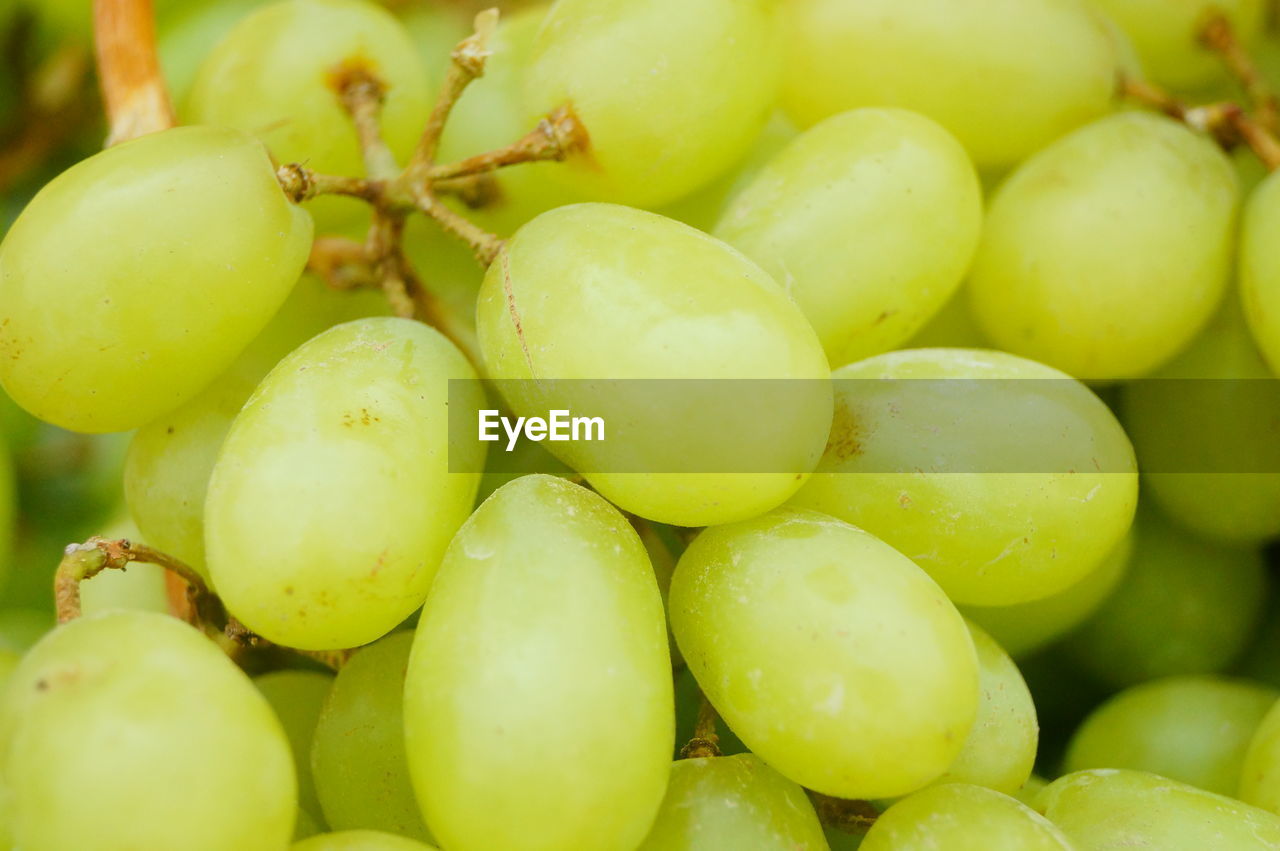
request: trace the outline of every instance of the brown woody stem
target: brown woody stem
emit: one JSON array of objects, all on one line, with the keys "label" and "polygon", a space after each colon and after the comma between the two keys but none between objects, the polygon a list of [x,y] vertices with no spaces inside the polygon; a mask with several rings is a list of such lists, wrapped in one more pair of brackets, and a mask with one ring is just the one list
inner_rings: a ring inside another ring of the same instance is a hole
[{"label": "brown woody stem", "polygon": [[467,158],[458,162],[430,167],[427,172],[432,181],[483,174],[506,166],[539,161],[559,161],[584,144],[582,127],[568,107],[561,107],[540,122],[535,129],[519,140],[506,147]]},{"label": "brown woody stem", "polygon": [[1237,37],[1228,19],[1223,14],[1215,14],[1207,20],[1200,33],[1200,41],[1208,48],[1218,54],[1229,72],[1244,91],[1254,118],[1258,124],[1272,132],[1280,131],[1280,104],[1249,52]]},{"label": "brown woody stem", "polygon": [[700,698],[699,712],[695,725],[693,737],[685,744],[680,753],[681,758],[700,758],[717,757],[721,755],[718,735],[716,729],[718,714],[704,693]]},{"label": "brown woody stem", "polygon": [[98,71],[109,122],[108,146],[175,126],[175,117],[162,75],[157,54],[152,0],[94,0],[94,30]]},{"label": "brown woody stem", "polygon": [[381,127],[381,112],[387,85],[371,71],[362,65],[352,65],[340,69],[331,80],[331,84],[337,92],[341,103],[352,119],[368,177],[380,180],[394,180],[401,170],[382,136]]},{"label": "brown woody stem", "polygon": [[858,834],[865,834],[880,816],[880,811],[867,801],[836,798],[806,789],[808,795],[822,824],[847,833]]},{"label": "brown woody stem", "polygon": [[481,265],[487,268],[500,253],[504,240],[476,225],[443,204],[428,190],[418,187],[415,191],[415,198],[418,209],[436,221],[446,232],[467,244]]},{"label": "brown woody stem", "polygon": [[197,571],[174,557],[145,545],[133,543],[126,539],[109,539],[94,537],[83,543],[70,545],[65,549],[63,558],[56,571],[54,581],[55,603],[58,622],[63,623],[81,616],[80,583],[109,568],[123,570],[133,561],[155,564],[181,578],[189,588],[197,612],[207,610],[206,601],[216,600]]}]

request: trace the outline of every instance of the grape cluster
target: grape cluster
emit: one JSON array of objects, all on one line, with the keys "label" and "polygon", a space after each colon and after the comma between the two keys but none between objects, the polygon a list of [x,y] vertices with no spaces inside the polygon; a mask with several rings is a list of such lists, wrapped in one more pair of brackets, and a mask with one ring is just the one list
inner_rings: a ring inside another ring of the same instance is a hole
[{"label": "grape cluster", "polygon": [[[1280,496],[1280,5],[1263,0],[532,0],[490,9],[462,0],[15,0],[0,11],[0,261],[0,851],[1048,851],[1280,849],[1280,608],[1273,585]],[[562,399],[612,399],[609,428],[650,440],[486,445],[469,430],[481,410],[534,418]],[[91,39],[107,124],[87,107]]]}]

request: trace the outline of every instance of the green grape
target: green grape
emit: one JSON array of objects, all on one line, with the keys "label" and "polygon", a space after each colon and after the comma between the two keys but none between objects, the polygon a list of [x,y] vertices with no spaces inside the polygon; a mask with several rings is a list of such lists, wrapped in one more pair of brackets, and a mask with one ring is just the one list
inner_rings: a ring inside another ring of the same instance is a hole
[{"label": "green grape", "polygon": [[1243,215],[1239,263],[1242,298],[1246,316],[1259,348],[1273,371],[1280,369],[1280,262],[1274,249],[1273,235],[1280,226],[1280,179],[1272,175],[1265,179],[1250,196]]},{"label": "green grape", "polygon": [[1169,119],[1143,112],[1124,112],[1089,125],[1054,143],[1027,161],[1005,181],[990,204],[982,240],[970,278],[969,292],[974,315],[984,333],[1000,348],[1040,360],[1082,379],[1127,379],[1147,374],[1169,360],[1208,322],[1225,289],[1231,260],[1237,182],[1229,161],[1212,141]]},{"label": "green grape", "polygon": [[277,670],[254,678],[254,684],[271,705],[282,726],[290,746],[298,783],[298,805],[313,820],[322,824],[321,809],[312,775],[311,760],[312,744],[322,706],[336,678],[326,673],[301,670]]},{"label": "green grape", "polygon": [[80,618],[57,629],[26,654],[0,697],[0,818],[11,829],[13,845],[28,851],[84,849],[277,851],[288,844],[296,807],[295,781],[285,737],[267,703],[235,665],[201,633],[168,616],[139,612],[117,612]]},{"label": "green grape", "polygon": [[1094,0],[1097,5],[1115,21],[1131,39],[1151,79],[1161,85],[1184,91],[1198,91],[1226,76],[1222,60],[1200,42],[1200,32],[1212,14],[1220,14],[1226,17],[1237,37],[1246,44],[1260,34],[1264,23],[1264,0]]},{"label": "green grape", "polygon": [[789,4],[785,18],[789,51],[783,94],[784,106],[803,127],[856,106],[895,106],[917,111],[941,123],[963,143],[981,168],[1009,167],[1067,131],[1110,110],[1115,86],[1116,56],[1110,36],[1084,2],[1071,0],[917,0],[907,3],[896,0],[797,0]]},{"label": "green grape", "polygon": [[108,432],[137,427],[192,397],[233,361],[283,302],[307,259],[312,231],[309,216],[284,198],[262,145],[235,131],[206,127],[166,130],[111,148],[72,167],[42,189],[10,229],[0,250],[0,380],[12,398],[39,418],[76,431]]},{"label": "green grape", "polygon": [[[517,414],[546,414],[541,379],[607,378],[612,379],[825,379],[829,374],[819,343],[801,313],[767,273],[732,248],[685,225],[654,214],[613,205],[578,204],[544,213],[517,232],[488,270],[478,298],[477,330],[490,378],[540,380],[505,383],[503,390]],[[582,471],[595,489],[625,510],[653,520],[683,526],[708,525],[752,517],[775,506],[794,493],[817,460],[830,423],[830,392],[822,381],[808,381],[813,389],[786,412],[764,411],[781,469],[794,472],[671,472],[670,455],[693,445],[721,445],[730,440],[722,409],[677,420],[666,410],[629,408],[639,426],[631,434],[660,436],[664,444],[646,448],[635,473],[609,470],[612,443],[549,443],[559,458]]]},{"label": "green grape", "polygon": [[238,22],[256,8],[265,4],[266,0],[214,0],[205,4],[197,3],[160,25],[157,35],[157,48],[163,74],[173,102],[179,105],[185,104],[201,63],[210,52]]},{"label": "green grape", "polygon": [[1263,718],[1280,697],[1280,692],[1246,681],[1203,676],[1182,676],[1159,679],[1133,686],[1108,700],[1088,717],[1073,736],[1064,761],[1064,772],[1095,768],[1123,768],[1150,772],[1223,795],[1235,796],[1247,747]]},{"label": "green grape", "polygon": [[963,148],[943,128],[918,114],[892,109],[860,109],[831,117],[802,134],[763,168],[754,181],[736,196],[715,228],[715,234],[753,259],[786,287],[814,326],[831,363],[836,366],[893,349],[911,337],[955,293],[978,245],[983,205],[978,178]]},{"label": "green grape", "polygon": [[827,851],[827,843],[812,804],[798,785],[782,776],[751,753],[731,756],[677,760],[672,766],[666,794],[653,827],[637,851],[699,851],[708,847],[762,851]]},{"label": "green grape", "polygon": [[[2,693],[7,682],[21,660],[21,653],[0,646],[0,693]],[[3,832],[4,828],[0,826],[0,839],[3,839]],[[4,817],[0,812],[0,818]]]},{"label": "green grape", "polygon": [[845,798],[880,798],[906,794],[938,778],[958,757],[978,706],[978,664],[965,624],[935,583],[909,560],[868,533],[816,512],[782,509],[752,520],[707,529],[686,549],[673,576],[669,602],[672,628],[688,666],[721,716],[749,748],[788,778],[823,793]]},{"label": "green grape", "polygon": [[1032,774],[1023,785],[1014,795],[1016,799],[1029,806],[1031,806],[1038,795],[1050,782],[1036,774]]},{"label": "green grape", "polygon": [[368,830],[351,830],[315,836],[293,845],[291,851],[435,851],[434,847],[412,839],[388,833]]},{"label": "green grape", "polygon": [[915,793],[889,807],[872,825],[860,847],[861,851],[922,851],[926,849],[944,849],[948,851],[1074,851],[1073,846],[1056,826],[1016,799],[984,787],[958,783],[925,789]]},{"label": "green grape", "polygon": [[[342,69],[360,68],[374,73],[388,87],[379,122],[383,136],[393,153],[405,160],[413,149],[430,112],[427,77],[410,36],[388,11],[362,0],[282,0],[258,10],[239,22],[204,60],[193,84],[185,117],[193,123],[234,127],[257,135],[280,163],[301,162],[319,172],[342,175],[365,174],[354,125],[344,110],[331,84]],[[367,208],[359,201],[326,195],[310,203],[323,230],[362,218]]]},{"label": "green grape", "polygon": [[138,430],[130,442],[124,473],[125,494],[131,512],[148,543],[184,561],[207,577],[205,562],[203,515],[208,482],[222,443],[236,415],[262,379],[287,354],[313,336],[335,324],[387,311],[386,297],[372,291],[355,293],[333,290],[311,275],[303,275],[278,313],[229,368],[196,397]]},{"label": "green grape", "polygon": [[1238,796],[1241,800],[1274,813],[1280,813],[1280,704],[1273,703],[1268,709],[1248,743],[1239,775]]},{"label": "green grape", "polygon": [[929,572],[958,604],[1009,605],[1047,597],[1071,586],[1096,568],[1129,527],[1137,497],[1137,479],[1131,446],[1109,409],[1084,386],[1053,369],[1003,352],[959,349],[895,351],[836,370],[836,418],[822,463],[792,503],[836,516],[884,539]]},{"label": "green grape", "polygon": [[1132,553],[1120,583],[1089,619],[1066,639],[1065,648],[1073,662],[1098,680],[1117,688],[1163,676],[1220,672],[1241,655],[1259,625],[1266,596],[1267,580],[1259,554],[1254,550],[1233,549],[1198,540],[1148,510],[1137,517]]},{"label": "green grape", "polygon": [[426,820],[442,846],[453,851],[543,849],[632,849],[642,840],[657,812],[667,784],[674,729],[672,681],[661,598],[643,546],[625,519],[595,493],[553,477],[534,475],[504,485],[467,520],[451,544],[420,617],[405,683],[405,730],[410,774]]},{"label": "green grape", "polygon": [[336,830],[378,829],[427,841],[432,839],[422,820],[410,781],[404,740],[403,701],[404,682],[413,635],[409,632],[396,632],[354,654],[340,670],[321,713],[316,729],[311,754],[316,787],[326,821]]},{"label": "green grape", "polygon": [[979,677],[979,699],[976,717],[958,756],[937,782],[976,784],[1013,796],[1030,776],[1036,756],[1038,740],[1038,722],[1032,697],[1016,665],[1005,651],[979,627],[969,622],[970,634],[977,654]]},{"label": "green grape", "polygon": [[[372,318],[342,324],[314,338],[280,362],[237,415],[219,453],[209,485],[205,509],[206,554],[211,577],[228,609],[252,630],[274,642],[307,649],[345,648],[364,644],[387,633],[422,603],[446,545],[471,508],[479,475],[449,473],[448,379],[475,378],[471,366],[443,336],[421,323],[399,318]],[[453,447],[461,463],[480,467],[484,445],[473,442]],[[473,382],[464,390],[469,408],[479,409],[481,392]]]},{"label": "green grape", "polygon": [[295,842],[314,836],[323,832],[323,828],[318,824],[315,817],[311,815],[308,811],[299,807],[296,813],[296,817],[293,838]]},{"label": "green grape", "polygon": [[1057,825],[1080,851],[1129,848],[1148,848],[1163,851],[1205,851],[1210,848],[1237,851],[1272,849],[1280,846],[1280,817],[1237,801],[1149,773],[1129,770],[1098,769],[1067,774],[1050,784],[1037,799],[1036,808]]},{"label": "green grape", "polygon": [[1194,343],[1150,379],[1127,384],[1123,390],[1121,415],[1145,473],[1144,485],[1156,504],[1171,518],[1202,536],[1227,542],[1256,543],[1280,534],[1280,446],[1275,439],[1275,424],[1280,418],[1280,397],[1264,379],[1273,378],[1250,336],[1237,301],[1229,298],[1212,322]]},{"label": "green grape", "polygon": [[666,204],[694,191],[730,169],[747,152],[775,104],[781,73],[781,46],[776,29],[775,3],[770,0],[700,0],[696,5],[679,0],[557,0],[536,34],[524,88],[527,109],[535,116],[567,104],[590,137],[586,150],[569,158],[553,175],[586,198],[643,206]]},{"label": "green grape", "polygon": [[1025,603],[1006,606],[971,606],[962,608],[963,613],[986,630],[1013,658],[1022,658],[1040,649],[1070,632],[1101,606],[1121,580],[1131,555],[1132,537],[1130,533],[1103,560],[1101,564],[1076,583],[1051,596]]},{"label": "green grape", "polygon": [[972,317],[966,293],[962,286],[951,297],[901,348],[907,349],[924,348],[987,348],[988,344]]},{"label": "green grape", "polygon": [[[464,13],[447,3],[428,2],[403,5],[396,8],[398,17],[418,49],[420,59],[426,74],[429,92],[435,93],[443,83],[450,61],[450,54],[461,40],[470,33]],[[491,74],[493,55],[485,65],[485,78]],[[487,46],[490,51],[497,52],[492,37]],[[472,89],[468,87],[468,98],[472,97]],[[455,117],[451,113],[450,122]]]}]

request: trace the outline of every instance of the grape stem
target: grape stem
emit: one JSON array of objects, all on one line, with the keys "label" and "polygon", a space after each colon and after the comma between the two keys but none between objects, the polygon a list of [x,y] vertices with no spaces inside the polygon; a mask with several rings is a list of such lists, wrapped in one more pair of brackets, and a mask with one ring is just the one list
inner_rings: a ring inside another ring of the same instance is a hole
[{"label": "grape stem", "polygon": [[132,561],[155,564],[185,581],[193,618],[204,618],[222,607],[198,572],[178,559],[153,548],[124,539],[107,539],[95,536],[82,543],[67,546],[54,578],[55,605],[58,623],[65,623],[81,616],[80,583],[107,569],[125,570]]},{"label": "grape stem", "polygon": [[822,824],[844,832],[861,835],[866,833],[880,815],[879,811],[868,801],[836,798],[819,793],[810,789],[805,789]]},{"label": "grape stem", "polygon": [[718,714],[705,694],[701,694],[698,714],[693,736],[681,749],[680,756],[685,759],[716,757],[722,756],[719,746],[719,738],[716,730]]},{"label": "grape stem", "polygon": [[1280,131],[1280,104],[1246,47],[1239,41],[1229,20],[1219,13],[1209,17],[1199,33],[1200,42],[1207,48],[1218,54],[1231,76],[1239,83],[1245,94],[1252,113],[1257,123],[1274,133]]},{"label": "grape stem", "polygon": [[175,126],[175,118],[167,89],[161,73],[157,51],[152,0],[94,0],[94,30],[98,71],[109,123],[108,146]]},{"label": "grape stem", "polygon": [[427,170],[428,179],[433,183],[453,178],[485,174],[503,167],[538,161],[562,161],[573,151],[586,146],[585,130],[569,107],[564,105],[542,120],[535,129],[519,140],[503,148],[473,156],[450,164],[430,166]]},{"label": "grape stem", "polygon": [[[279,646],[251,631],[236,619],[230,615],[223,633],[229,641],[237,646],[263,650],[275,648]],[[327,650],[307,650],[295,648],[283,648],[299,656],[313,660],[335,671],[340,670],[356,651],[359,648]]]}]

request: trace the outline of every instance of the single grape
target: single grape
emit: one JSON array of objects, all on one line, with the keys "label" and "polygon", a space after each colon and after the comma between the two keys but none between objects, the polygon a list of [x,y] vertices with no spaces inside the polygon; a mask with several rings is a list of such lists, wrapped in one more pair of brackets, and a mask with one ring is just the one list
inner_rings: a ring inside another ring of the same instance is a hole
[{"label": "single grape", "polygon": [[1083,385],[1049,367],[1005,353],[979,350],[931,349],[893,352],[836,370],[836,416],[822,463],[791,503],[836,516],[882,538],[924,568],[958,604],[1007,605],[1041,599],[1068,588],[1096,568],[1129,528],[1137,496],[1137,478],[1131,446],[1109,409]]},{"label": "single grape", "polygon": [[[613,205],[579,204],[543,213],[513,236],[486,274],[477,309],[478,335],[490,378],[506,379],[501,390],[517,414],[546,416],[549,409],[575,409],[566,396],[586,394],[590,403],[616,408],[604,421],[631,425],[625,439],[548,443],[548,449],[583,474],[596,490],[625,510],[660,522],[688,527],[727,522],[766,512],[794,493],[818,459],[829,428],[831,408],[825,357],[809,323],[768,274],[734,249],[683,224],[650,213]],[[811,379],[804,382],[699,382],[707,400],[681,390],[678,382],[644,382],[625,379]],[[741,463],[741,471],[695,472],[705,450]],[[618,379],[583,389],[572,381],[559,385],[547,379]],[[780,393],[793,407],[781,411],[760,400],[777,398]],[[669,406],[681,406],[680,416],[650,401],[655,391]],[[737,409],[727,412],[723,404],[726,393]]]},{"label": "single grape", "polygon": [[307,214],[286,200],[262,145],[237,131],[193,126],[160,132],[111,148],[72,167],[42,189],[10,229],[0,250],[0,381],[16,402],[42,419],[75,431],[121,431],[146,423],[195,395],[234,360],[282,304],[307,259],[313,227]]},{"label": "single grape", "polygon": [[1110,37],[1086,3],[1073,0],[918,0],[906,4],[897,0],[798,0],[789,4],[784,17],[788,51],[783,97],[785,108],[803,127],[853,107],[892,106],[915,110],[941,123],[965,145],[981,168],[1006,168],[1077,126],[1108,112],[1112,107],[1117,59]]},{"label": "single grape", "polygon": [[1270,175],[1251,194],[1244,210],[1238,263],[1243,304],[1250,328],[1262,353],[1273,372],[1280,368],[1280,312],[1280,264],[1273,249],[1273,235],[1280,226],[1280,180]]},{"label": "single grape", "polygon": [[1280,691],[1245,681],[1203,676],[1181,676],[1158,679],[1136,685],[1112,697],[1085,720],[1071,740],[1064,762],[1064,772],[1095,768],[1122,768],[1146,771],[1222,795],[1235,796],[1246,751],[1254,732],[1280,696]]},{"label": "single grape", "polygon": [[906,558],[868,533],[816,512],[782,509],[752,520],[707,529],[685,550],[672,581],[669,603],[672,628],[686,662],[712,704],[748,747],[789,779],[822,793],[847,798],[880,798],[906,794],[938,778],[959,755],[978,705],[978,668],[972,643],[962,620],[935,583]]},{"label": "single grape", "polygon": [[314,836],[293,845],[291,851],[435,851],[434,847],[412,839],[388,833],[368,830],[350,830]]},{"label": "single grape", "polygon": [[310,757],[318,795],[326,822],[336,830],[375,829],[432,842],[410,784],[404,737],[403,700],[405,674],[413,638],[412,632],[396,632],[356,652],[341,669],[325,702],[317,724]]},{"label": "single grape", "polygon": [[1274,813],[1280,813],[1280,704],[1272,703],[1248,743],[1239,776],[1238,797],[1247,803],[1252,804]]},{"label": "single grape", "polygon": [[1120,582],[1131,555],[1132,538],[1132,533],[1123,538],[1101,564],[1076,583],[1051,596],[1030,602],[1006,606],[970,606],[961,608],[964,615],[984,628],[1013,658],[1022,658],[1042,648],[1070,632],[1101,606]]},{"label": "single grape", "polygon": [[1206,22],[1214,13],[1225,16],[1237,38],[1247,44],[1262,32],[1265,16],[1265,0],[1095,0],[1098,6],[1114,20],[1131,39],[1150,78],[1159,84],[1176,90],[1196,92],[1227,76],[1222,60],[1200,42],[1200,34]]},{"label": "single grape", "polygon": [[1097,680],[1116,688],[1163,676],[1220,672],[1240,656],[1260,624],[1268,582],[1259,554],[1253,549],[1228,548],[1194,538],[1151,511],[1144,511],[1137,519],[1131,557],[1118,586],[1088,620],[1064,641],[1071,660]]},{"label": "single grape", "polygon": [[183,109],[200,66],[209,53],[237,23],[257,8],[265,4],[268,0],[213,0],[209,2],[192,4],[158,26],[157,39],[158,54],[164,78],[173,103]]},{"label": "single grape", "polygon": [[696,5],[679,0],[557,0],[536,35],[525,79],[525,102],[532,118],[567,104],[590,137],[585,150],[571,156],[553,175],[584,198],[644,206],[666,204],[703,186],[732,167],[748,150],[775,104],[781,74],[781,49],[774,4],[771,0],[701,0]]},{"label": "single grape", "polygon": [[298,784],[298,804],[313,821],[323,824],[322,812],[312,775],[311,762],[312,744],[322,706],[334,682],[334,677],[326,673],[302,670],[277,670],[255,677],[254,684],[271,705],[284,730],[293,758]]},{"label": "single grape", "polygon": [[[324,174],[364,175],[364,167],[353,122],[343,109],[334,87],[341,72],[358,69],[370,72],[387,86],[380,121],[382,135],[394,154],[406,161],[425,125],[430,109],[427,77],[410,36],[399,21],[382,7],[362,0],[281,0],[245,16],[205,58],[193,83],[185,117],[193,123],[233,127],[258,136],[280,163],[298,162]],[[323,231],[365,217],[367,208],[358,200],[326,195],[309,203]]]},{"label": "single grape", "polygon": [[1275,424],[1280,418],[1280,394],[1247,329],[1237,299],[1229,298],[1212,322],[1190,346],[1148,380],[1132,382],[1123,388],[1121,415],[1145,473],[1144,484],[1151,498],[1169,517],[1203,537],[1242,544],[1256,543],[1280,534],[1280,447],[1275,438]]},{"label": "single grape", "polygon": [[985,787],[956,783],[919,791],[890,806],[872,825],[860,847],[860,851],[922,851],[926,849],[945,849],[949,851],[1074,851],[1073,845],[1054,824],[1015,799]]},{"label": "single grape", "polygon": [[652,828],[637,851],[698,851],[709,847],[771,851],[827,851],[827,844],[812,804],[799,786],[776,772],[752,753],[731,756],[677,760],[672,766],[667,792]]},{"label": "single grape", "polygon": [[1246,804],[1156,775],[1132,770],[1097,769],[1070,773],[1049,784],[1037,797],[1036,808],[1064,832],[1078,849],[1152,848],[1162,851],[1204,851],[1209,848],[1236,851],[1272,849],[1280,845],[1280,817]]},{"label": "single grape", "polygon": [[442,846],[452,851],[572,848],[580,850],[635,848],[652,824],[667,785],[674,728],[672,680],[660,594],[641,542],[624,518],[595,493],[551,476],[527,476],[502,487],[469,518],[452,542],[420,617],[405,686],[405,732],[411,778],[426,820]]},{"label": "single grape", "polygon": [[70,849],[133,849],[139,851],[255,849],[278,851],[289,843],[296,806],[296,787],[287,741],[268,704],[229,659],[201,633],[169,616],[139,612],[115,612],[78,619],[58,628],[26,654],[0,697],[0,797],[15,847],[36,851]]},{"label": "single grape", "polygon": [[917,114],[895,109],[859,109],[833,116],[802,134],[766,165],[752,183],[737,195],[715,227],[715,234],[756,261],[789,291],[816,329],[831,364],[838,366],[895,348],[913,335],[955,293],[977,247],[982,219],[982,198],[977,176],[963,148],[942,127]]},{"label": "single grape", "polygon": [[1146,112],[1126,112],[1087,125],[1036,154],[1007,178],[991,202],[968,290],[974,315],[984,333],[999,347],[1046,363],[1079,378],[1107,380],[1137,378],[1168,362],[1209,321],[1225,289],[1230,268],[1237,183],[1228,159],[1213,142],[1172,120]]},{"label": "single grape", "polygon": [[[472,506],[479,474],[449,472],[450,437],[447,423],[448,379],[474,379],[457,396],[471,411],[480,409],[480,392],[471,366],[443,336],[421,323],[399,318],[373,318],[344,323],[316,337],[279,362],[233,422],[214,467],[205,507],[206,552],[210,574],[227,608],[254,632],[285,646],[316,649],[355,647],[384,635],[422,603],[447,543]],[[484,444],[467,442],[453,448],[460,464],[480,469]]]}]

